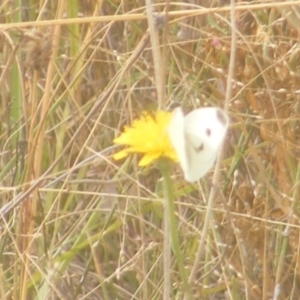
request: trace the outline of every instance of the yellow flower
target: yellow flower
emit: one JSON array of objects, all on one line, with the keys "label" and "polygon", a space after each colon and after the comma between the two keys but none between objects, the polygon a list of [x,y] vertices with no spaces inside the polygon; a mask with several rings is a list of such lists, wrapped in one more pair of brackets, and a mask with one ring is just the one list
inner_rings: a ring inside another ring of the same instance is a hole
[{"label": "yellow flower", "polygon": [[132,153],[139,153],[144,155],[139,162],[139,166],[145,166],[151,163],[161,157],[167,157],[174,161],[178,161],[176,153],[171,144],[168,133],[168,128],[172,115],[170,112],[158,111],[153,115],[146,112],[138,119],[133,121],[132,125],[130,127],[126,126],[124,132],[118,137],[114,141],[115,144],[123,145],[128,147],[114,154],[113,158],[116,160],[122,159]]}]

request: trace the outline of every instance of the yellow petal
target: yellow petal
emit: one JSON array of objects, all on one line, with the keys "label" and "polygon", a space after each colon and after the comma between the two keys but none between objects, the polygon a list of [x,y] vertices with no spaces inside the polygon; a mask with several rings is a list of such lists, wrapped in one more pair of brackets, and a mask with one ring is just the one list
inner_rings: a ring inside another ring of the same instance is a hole
[{"label": "yellow petal", "polygon": [[114,154],[113,157],[114,160],[119,160],[124,158],[128,156],[128,155],[127,151],[123,150],[121,151],[120,151]]},{"label": "yellow petal", "polygon": [[141,160],[140,160],[138,165],[142,167],[145,166],[149,165],[151,163],[159,157],[159,156],[157,153],[156,155],[152,153],[148,153],[144,155]]},{"label": "yellow petal", "polygon": [[162,156],[167,157],[177,162],[177,156],[171,144],[168,133],[168,127],[170,123],[171,116],[170,112],[159,111],[153,114],[143,113],[139,119],[133,121],[131,126],[125,126],[124,131],[120,136],[114,139],[114,143],[117,144],[127,146],[127,148],[117,153],[113,157],[116,159],[120,159],[125,157],[131,153],[135,153],[144,154],[144,155],[139,163],[140,166],[145,166]]}]

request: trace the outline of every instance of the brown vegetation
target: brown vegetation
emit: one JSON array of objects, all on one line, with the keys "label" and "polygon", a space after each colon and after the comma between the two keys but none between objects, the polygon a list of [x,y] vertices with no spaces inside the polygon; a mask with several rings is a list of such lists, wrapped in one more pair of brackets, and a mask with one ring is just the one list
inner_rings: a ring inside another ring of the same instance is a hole
[{"label": "brown vegetation", "polygon": [[[226,89],[232,88],[232,96],[228,104],[231,125],[225,144],[219,187],[213,208],[213,217],[206,241],[205,255],[195,262],[206,213],[208,196],[212,188],[211,173],[196,186],[183,181],[180,171],[174,168],[174,189],[176,194],[177,228],[187,276],[195,263],[199,269],[192,283],[193,299],[299,299],[300,289],[299,226],[300,88],[299,1],[268,2],[264,1],[248,2],[238,1],[236,9],[236,56],[231,87],[226,87],[231,50],[230,2],[197,0],[195,4],[170,4],[167,26],[156,17],[161,26],[157,31],[163,63],[160,70],[155,69],[144,1],[26,1],[29,6],[19,6],[19,1],[4,0],[0,5],[0,117],[1,150],[0,171],[0,299],[163,299],[163,200],[160,174],[155,168],[141,169],[134,158],[116,163],[110,156],[116,149],[111,142],[121,129],[143,111],[158,109],[159,88],[165,94],[160,106],[165,109],[175,102],[188,110],[202,106],[224,106]],[[183,300],[182,278],[174,257],[170,274],[173,296]],[[166,4],[159,2],[154,11],[163,12]],[[155,82],[159,71],[162,79],[160,88]]]}]

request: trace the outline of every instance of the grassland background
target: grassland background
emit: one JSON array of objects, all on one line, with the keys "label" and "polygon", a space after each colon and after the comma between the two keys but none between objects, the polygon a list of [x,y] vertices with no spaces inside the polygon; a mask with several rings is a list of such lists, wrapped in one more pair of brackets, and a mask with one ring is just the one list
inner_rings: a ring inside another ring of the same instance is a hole
[{"label": "grassland background", "polygon": [[[187,274],[197,265],[198,271],[191,284],[193,299],[299,299],[300,289],[299,226],[300,88],[299,1],[237,1],[235,29],[237,34],[234,74],[230,87],[226,87],[231,48],[230,3],[225,1],[170,2],[168,24],[157,31],[160,47],[154,51],[150,42],[135,57],[148,28],[145,2],[139,1],[3,0],[0,4],[0,149],[0,299],[163,299],[164,280],[163,263],[163,195],[160,174],[155,168],[140,169],[137,165],[137,158],[133,157],[121,162],[115,162],[110,155],[118,149],[111,143],[122,129],[145,110],[158,109],[158,91],[164,92],[161,108],[166,109],[175,102],[188,110],[204,106],[224,106],[226,88],[232,88],[232,96],[228,104],[231,125],[225,143],[217,195],[214,201],[211,227],[206,239],[205,256],[196,258],[207,208],[207,200],[211,191],[211,172],[196,185],[186,184],[178,167],[173,169],[177,228]],[[183,299],[183,288],[175,257],[169,271],[174,299]],[[152,58],[155,51],[162,54],[161,70],[155,69]],[[164,1],[156,2],[154,12],[163,12],[166,7]],[[155,83],[161,75],[160,87]]]}]

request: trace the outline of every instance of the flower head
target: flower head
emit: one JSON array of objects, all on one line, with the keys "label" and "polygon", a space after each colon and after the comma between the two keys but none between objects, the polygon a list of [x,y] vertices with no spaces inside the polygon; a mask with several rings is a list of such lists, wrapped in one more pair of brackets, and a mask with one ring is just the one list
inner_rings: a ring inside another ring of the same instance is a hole
[{"label": "flower head", "polygon": [[142,158],[139,162],[139,166],[145,166],[151,163],[161,157],[167,157],[174,161],[178,161],[176,153],[171,144],[168,133],[168,128],[172,114],[168,112],[158,111],[153,115],[146,112],[138,119],[133,121],[132,126],[126,126],[124,132],[113,141],[116,144],[127,146],[128,147],[118,152],[113,156],[116,161],[127,156],[131,153],[136,153],[143,154]]}]

